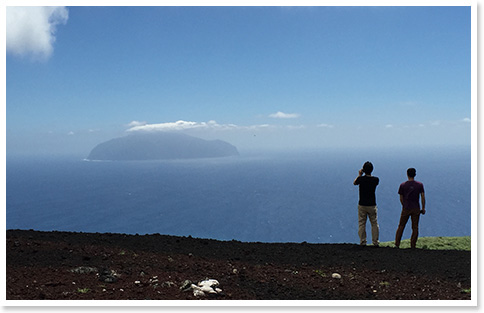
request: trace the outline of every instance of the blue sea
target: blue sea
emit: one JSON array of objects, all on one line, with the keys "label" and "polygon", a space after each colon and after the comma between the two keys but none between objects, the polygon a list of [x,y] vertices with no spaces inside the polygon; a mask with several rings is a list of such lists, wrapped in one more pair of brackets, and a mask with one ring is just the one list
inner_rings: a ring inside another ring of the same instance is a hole
[{"label": "blue sea", "polygon": [[[406,169],[413,166],[418,170],[416,179],[424,183],[427,202],[427,214],[421,217],[420,236],[471,236],[471,156],[470,147],[465,148],[387,149],[361,151],[345,150],[276,152],[246,152],[237,157],[187,160],[111,162],[86,161],[79,157],[7,157],[6,172],[6,229],[31,229],[45,231],[103,232],[137,234],[161,234],[253,242],[358,243],[357,226],[358,187],[352,184],[363,163],[368,160],[374,164],[374,175],[380,178],[377,194],[378,216],[381,241],[392,241],[398,224],[401,208],[397,192],[400,183],[406,180]],[[403,239],[410,237],[411,226],[407,224]],[[372,233],[368,222],[368,237]]]}]

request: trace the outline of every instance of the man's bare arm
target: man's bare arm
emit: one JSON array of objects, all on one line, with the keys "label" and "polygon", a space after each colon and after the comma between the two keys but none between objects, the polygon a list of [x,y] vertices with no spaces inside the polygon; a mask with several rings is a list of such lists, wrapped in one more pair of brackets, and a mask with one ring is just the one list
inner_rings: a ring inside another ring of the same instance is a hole
[{"label": "man's bare arm", "polygon": [[426,209],[425,207],[426,205],[425,194],[423,191],[421,194],[422,210],[422,214],[425,214],[426,213]]},{"label": "man's bare arm", "polygon": [[361,168],[358,173],[357,179],[356,177],[353,183],[355,185],[357,185],[356,180],[360,177],[362,176],[363,172],[363,171]]}]

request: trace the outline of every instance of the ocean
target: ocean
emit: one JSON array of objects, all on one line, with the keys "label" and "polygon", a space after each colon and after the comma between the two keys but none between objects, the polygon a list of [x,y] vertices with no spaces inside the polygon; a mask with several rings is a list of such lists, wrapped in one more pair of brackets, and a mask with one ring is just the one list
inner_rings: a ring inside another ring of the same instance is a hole
[{"label": "ocean", "polygon": [[[358,151],[350,150],[271,152],[247,152],[238,157],[208,159],[111,162],[86,161],[79,157],[7,157],[6,170],[6,229],[23,229],[136,234],[160,234],[252,242],[358,243],[357,226],[358,187],[352,184],[363,163],[368,160],[375,164],[373,175],[381,178],[377,191],[378,219],[380,227],[380,241],[392,241],[398,224],[401,208],[397,192],[400,183],[406,180],[406,169],[414,166],[417,170],[416,180],[424,183],[427,202],[427,214],[420,219],[420,236],[471,236],[471,154],[470,147],[465,148],[389,149]],[[404,233],[404,239],[410,237],[410,220]],[[371,234],[369,222],[367,228],[369,242]]]}]

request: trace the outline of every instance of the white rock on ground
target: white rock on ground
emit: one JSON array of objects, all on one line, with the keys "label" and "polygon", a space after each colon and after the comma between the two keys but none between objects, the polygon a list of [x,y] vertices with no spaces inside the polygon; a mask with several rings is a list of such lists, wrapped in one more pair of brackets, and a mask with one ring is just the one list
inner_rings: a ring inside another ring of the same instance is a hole
[{"label": "white rock on ground", "polygon": [[204,296],[207,294],[217,294],[222,292],[221,288],[216,288],[219,286],[219,282],[217,280],[213,279],[208,279],[198,283],[198,285],[192,284],[190,286],[193,291],[194,296]]},{"label": "white rock on ground", "polygon": [[332,278],[339,279],[341,279],[341,275],[337,273],[333,273],[332,276]]}]

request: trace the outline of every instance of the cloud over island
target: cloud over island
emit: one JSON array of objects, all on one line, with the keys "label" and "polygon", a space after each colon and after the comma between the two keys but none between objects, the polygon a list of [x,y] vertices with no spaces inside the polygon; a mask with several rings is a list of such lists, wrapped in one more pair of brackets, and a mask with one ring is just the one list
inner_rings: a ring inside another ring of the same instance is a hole
[{"label": "cloud over island", "polygon": [[219,131],[242,130],[250,131],[255,130],[280,129],[297,129],[306,128],[306,126],[297,125],[299,126],[289,125],[283,126],[279,125],[263,124],[244,126],[233,124],[221,124],[213,120],[206,122],[199,122],[179,120],[175,122],[168,122],[151,124],[144,122],[133,121],[127,124],[128,127],[127,132],[137,132],[142,131],[147,132],[168,131],[201,130],[214,130]]},{"label": "cloud over island", "polygon": [[148,132],[153,131],[179,131],[191,129],[237,129],[241,128],[233,124],[220,124],[212,120],[208,122],[198,122],[188,121],[178,120],[180,121],[173,122],[159,123],[155,124],[141,123],[134,121],[127,125],[134,126],[126,130],[129,132],[146,131]]}]

